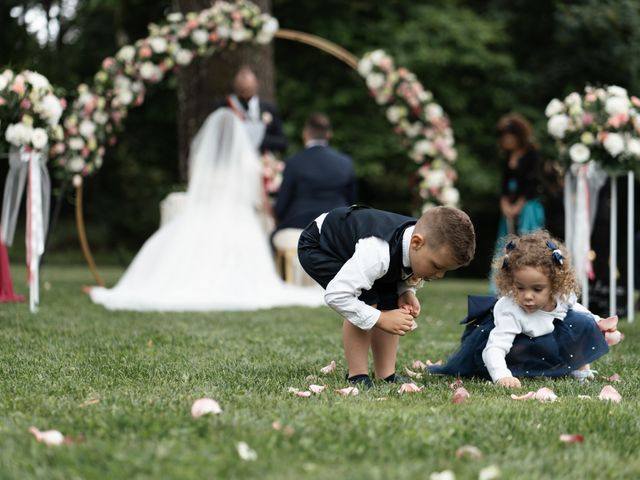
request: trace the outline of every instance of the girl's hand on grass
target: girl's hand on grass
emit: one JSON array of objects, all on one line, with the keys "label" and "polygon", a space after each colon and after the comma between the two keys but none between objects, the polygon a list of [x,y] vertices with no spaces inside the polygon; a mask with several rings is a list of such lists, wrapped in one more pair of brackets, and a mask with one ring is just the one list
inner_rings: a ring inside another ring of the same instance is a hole
[{"label": "girl's hand on grass", "polygon": [[521,388],[521,383],[518,378],[512,377],[503,377],[496,382],[498,385],[503,386],[509,388]]}]

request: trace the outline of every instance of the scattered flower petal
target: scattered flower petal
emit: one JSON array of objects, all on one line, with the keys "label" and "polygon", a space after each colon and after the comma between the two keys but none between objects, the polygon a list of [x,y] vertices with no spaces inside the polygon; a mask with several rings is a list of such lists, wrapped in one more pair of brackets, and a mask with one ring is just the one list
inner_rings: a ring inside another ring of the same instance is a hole
[{"label": "scattered flower petal", "polygon": [[405,372],[408,376],[412,378],[420,379],[424,376],[420,373],[418,373],[413,371],[406,367],[405,368]]},{"label": "scattered flower petal", "polygon": [[295,395],[302,398],[307,398],[311,397],[312,394],[311,391],[299,391],[295,392]]},{"label": "scattered flower petal", "polygon": [[444,470],[446,471],[432,473],[429,478],[431,480],[455,480],[455,473],[450,470]]},{"label": "scattered flower petal", "polygon": [[35,427],[31,426],[28,431],[33,434],[37,441],[49,445],[56,446],[65,443],[65,438],[61,432],[54,430],[41,431]]},{"label": "scattered flower petal", "polygon": [[478,447],[471,445],[466,445],[459,447],[456,451],[456,458],[467,458],[475,460],[482,458],[482,454]]},{"label": "scattered flower petal", "polygon": [[412,364],[412,368],[423,370],[425,369],[427,365],[423,362],[420,360],[414,360]]},{"label": "scattered flower petal", "polygon": [[534,399],[535,399],[541,402],[548,402],[546,401],[552,402],[557,400],[558,396],[550,389],[546,387],[543,387],[535,392]]},{"label": "scattered flower petal", "polygon": [[493,480],[501,476],[501,472],[499,467],[495,465],[491,465],[486,467],[480,471],[478,479],[481,480]]},{"label": "scattered flower petal", "polygon": [[591,399],[591,396],[587,395],[578,395],[578,398],[581,399]]},{"label": "scattered flower petal", "polygon": [[195,418],[211,413],[212,414],[220,414],[222,411],[220,406],[217,401],[209,398],[200,398],[195,401],[192,405],[191,412],[192,416]]},{"label": "scattered flower petal", "polygon": [[398,391],[399,394],[410,393],[416,393],[421,391],[424,387],[419,387],[414,383],[404,383],[400,388]]},{"label": "scattered flower petal", "polygon": [[309,386],[309,390],[313,393],[318,394],[325,390],[326,388],[326,386],[313,384]]},{"label": "scattered flower petal", "polygon": [[614,402],[619,403],[622,399],[620,393],[613,387],[607,384],[601,391],[598,397],[601,400],[605,400]]},{"label": "scattered flower petal", "polygon": [[561,434],[558,439],[562,442],[571,444],[574,443],[579,443],[583,442],[584,438],[584,436],[579,434]]},{"label": "scattered flower petal", "polygon": [[336,368],[336,362],[332,360],[329,365],[326,366],[320,369],[321,373],[325,374],[326,375],[332,373]]},{"label": "scattered flower petal", "polygon": [[429,366],[440,365],[444,364],[443,363],[442,359],[435,362],[432,362],[428,359],[427,358],[426,364],[427,368]]},{"label": "scattered flower petal", "polygon": [[468,399],[470,395],[468,391],[463,387],[460,387],[455,390],[454,394],[453,401],[454,404],[458,404],[462,403]]},{"label": "scattered flower petal", "polygon": [[87,399],[79,405],[82,408],[86,407],[90,405],[96,404],[100,402],[100,398],[98,397],[90,397]]},{"label": "scattered flower petal", "polygon": [[462,386],[463,385],[463,381],[459,378],[452,382],[454,383],[449,384],[449,388],[453,390],[454,390]]},{"label": "scattered flower petal", "polygon": [[606,379],[612,382],[620,382],[621,380],[620,374],[616,373]]},{"label": "scattered flower petal", "polygon": [[535,395],[536,392],[531,391],[527,393],[522,395],[518,395],[512,394],[510,395],[511,399],[516,400],[526,400],[533,399]]},{"label": "scattered flower petal", "polygon": [[283,430],[282,429],[282,423],[278,420],[272,422],[272,428],[277,431]]},{"label": "scattered flower petal", "polygon": [[289,387],[288,389],[288,393],[294,393],[294,394],[300,391],[299,390],[299,389],[293,387]]},{"label": "scattered flower petal", "polygon": [[357,387],[346,387],[341,389],[337,389],[336,392],[341,395],[350,396],[348,395],[354,396],[358,395],[359,391]]},{"label": "scattered flower petal", "polygon": [[257,454],[255,450],[251,449],[247,443],[243,442],[237,442],[236,446],[238,454],[242,460],[249,461],[253,461],[257,460]]}]

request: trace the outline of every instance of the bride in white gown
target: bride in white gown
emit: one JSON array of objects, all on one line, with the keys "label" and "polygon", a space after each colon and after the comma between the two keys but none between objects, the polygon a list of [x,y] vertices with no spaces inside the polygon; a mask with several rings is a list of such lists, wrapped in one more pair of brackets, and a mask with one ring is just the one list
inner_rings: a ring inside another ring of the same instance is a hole
[{"label": "bride in white gown", "polygon": [[277,276],[267,237],[262,227],[257,210],[262,202],[261,165],[242,122],[229,109],[219,109],[209,116],[192,142],[190,153],[190,176],[184,209],[148,239],[116,286],[110,289],[99,287],[90,290],[91,299],[109,309],[163,311],[246,310],[293,305],[317,306],[323,304],[323,291],[318,287],[298,287],[286,284]]}]

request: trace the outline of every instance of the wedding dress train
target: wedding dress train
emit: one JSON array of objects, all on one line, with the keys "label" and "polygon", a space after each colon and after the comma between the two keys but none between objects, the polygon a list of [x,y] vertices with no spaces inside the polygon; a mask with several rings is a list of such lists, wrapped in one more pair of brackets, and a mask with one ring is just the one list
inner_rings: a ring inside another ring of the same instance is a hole
[{"label": "wedding dress train", "polygon": [[210,115],[192,142],[190,160],[190,177],[184,209],[148,239],[116,286],[110,289],[97,287],[90,290],[91,299],[109,309],[161,311],[249,310],[292,305],[317,306],[323,304],[323,290],[319,287],[298,287],[284,283],[276,273],[269,244],[256,209],[261,200],[261,165],[242,123],[230,110],[220,109]]}]

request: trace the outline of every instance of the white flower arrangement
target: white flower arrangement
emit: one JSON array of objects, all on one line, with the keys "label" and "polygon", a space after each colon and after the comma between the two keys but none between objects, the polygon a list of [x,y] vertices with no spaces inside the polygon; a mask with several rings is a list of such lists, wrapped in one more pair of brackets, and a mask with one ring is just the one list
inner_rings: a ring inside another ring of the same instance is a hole
[{"label": "white flower arrangement", "polygon": [[626,89],[615,85],[601,88],[587,86],[582,95],[574,91],[562,101],[558,99],[551,100],[544,111],[548,118],[547,129],[549,134],[555,138],[560,157],[566,162],[567,166],[594,161],[600,163],[603,168],[611,173],[616,174],[631,170],[637,170],[640,165],[640,98],[629,95]]},{"label": "white flower arrangement", "polygon": [[3,138],[10,144],[17,147],[29,147],[42,152],[53,141],[60,140],[62,136],[62,131],[59,125],[60,119],[65,106],[65,101],[56,96],[48,79],[39,73],[27,70],[16,74],[12,70],[6,69],[0,75],[0,125],[6,125]]},{"label": "white flower arrangement", "polygon": [[418,172],[418,193],[423,203],[423,208],[437,204],[446,205],[456,205],[459,201],[459,193],[453,185],[457,175],[451,165],[457,158],[454,142],[453,132],[449,125],[449,121],[441,106],[434,102],[432,93],[424,89],[413,73],[404,68],[396,68],[392,58],[382,50],[375,50],[364,55],[358,64],[358,72],[365,80],[371,94],[379,105],[384,106],[386,117],[393,126],[395,131],[402,139],[408,150],[408,156],[419,165]]}]

